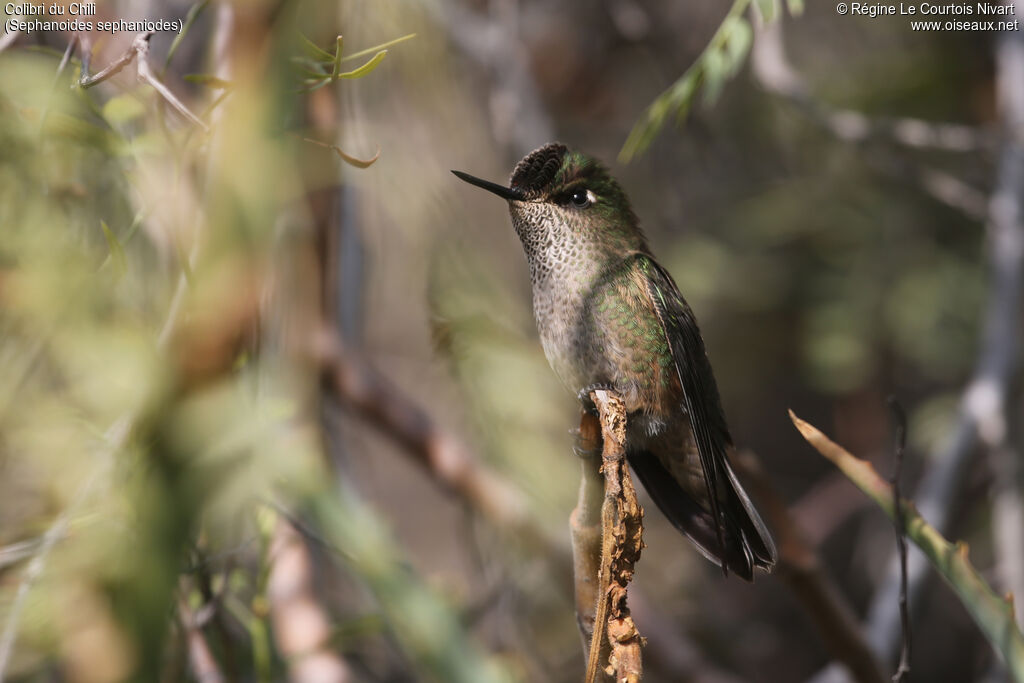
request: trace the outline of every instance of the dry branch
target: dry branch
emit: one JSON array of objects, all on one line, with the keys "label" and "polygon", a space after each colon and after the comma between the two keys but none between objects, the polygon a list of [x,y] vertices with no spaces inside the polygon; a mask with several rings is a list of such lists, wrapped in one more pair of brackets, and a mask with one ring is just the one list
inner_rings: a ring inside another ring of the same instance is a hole
[{"label": "dry branch", "polygon": [[597,580],[597,601],[587,667],[586,683],[596,682],[605,634],[610,648],[607,667],[604,671],[622,683],[637,683],[642,677],[641,638],[631,617],[627,603],[627,590],[642,549],[642,512],[626,462],[625,450],[626,416],[624,404],[615,392],[596,390],[590,394],[599,412],[602,441],[602,471],[604,475],[604,498],[601,508],[601,555]]},{"label": "dry branch", "polygon": [[208,133],[210,128],[181,102],[154,74],[148,61],[149,41],[153,34],[153,31],[138,34],[133,40],[128,49],[112,63],[96,74],[91,76],[82,75],[77,85],[84,89],[99,84],[117,74],[134,61],[136,65],[138,78],[152,87],[175,109],[184,117]]},{"label": "dry branch", "polygon": [[179,598],[179,615],[187,648],[189,663],[193,676],[198,683],[222,683],[226,680],[218,665],[202,632],[198,617],[193,612],[184,598]]},{"label": "dry branch", "polygon": [[757,21],[757,33],[751,54],[751,65],[755,79],[770,93],[789,100],[802,109],[812,120],[837,138],[846,142],[861,143],[882,140],[896,143],[909,148],[953,152],[972,152],[995,149],[997,140],[993,132],[962,124],[936,122],[910,117],[885,117],[869,116],[856,110],[830,107],[815,99],[803,78],[792,66],[786,57],[782,40],[782,21],[769,22]]},{"label": "dry branch", "polygon": [[403,395],[387,378],[359,360],[336,334],[325,330],[316,342],[313,352],[326,380],[343,404],[357,413],[369,423],[394,440],[444,486],[466,500],[488,520],[536,543],[547,549],[559,549],[564,555],[564,545],[536,523],[529,512],[529,504],[521,492],[479,462],[459,439],[439,426],[418,406]]},{"label": "dry branch", "polygon": [[[1012,596],[1005,599],[997,595],[969,562],[967,545],[961,542],[951,544],[921,516],[913,505],[905,500],[901,500],[900,507],[905,518],[907,535],[926,555],[935,569],[942,575],[957,594],[994,649],[1001,654],[1014,679],[1019,683],[1024,683],[1024,636],[1014,621],[1014,608]],[[790,417],[806,440],[835,465],[865,493],[875,501],[891,519],[895,519],[897,513],[891,485],[878,474],[870,463],[857,458],[829,439],[812,425],[801,420],[790,411]]]},{"label": "dry branch", "polygon": [[293,683],[344,683],[351,680],[349,669],[343,660],[328,647],[331,635],[331,622],[321,608],[313,589],[313,561],[300,535],[283,516],[279,515],[270,551],[272,567],[268,578],[267,594],[273,626],[273,633],[278,649],[289,662],[289,680]]},{"label": "dry branch", "polygon": [[12,31],[0,37],[0,52],[2,52],[16,41],[20,34],[20,30],[15,30],[17,31]]},{"label": "dry branch", "polygon": [[[894,143],[908,148],[949,152],[968,152],[989,151],[996,147],[996,137],[991,132],[960,124],[940,123],[905,117],[872,117],[854,110],[829,107],[813,97],[806,82],[789,61],[785,53],[782,36],[783,27],[781,21],[765,22],[758,20],[755,40],[751,52],[751,70],[756,80],[766,91],[791,103],[813,123],[839,141],[863,146],[876,141]],[[943,171],[926,166],[900,163],[893,159],[879,159],[876,155],[868,158],[890,175],[913,177],[923,190],[935,199],[979,222],[985,218],[987,202],[984,194],[963,181]]]}]

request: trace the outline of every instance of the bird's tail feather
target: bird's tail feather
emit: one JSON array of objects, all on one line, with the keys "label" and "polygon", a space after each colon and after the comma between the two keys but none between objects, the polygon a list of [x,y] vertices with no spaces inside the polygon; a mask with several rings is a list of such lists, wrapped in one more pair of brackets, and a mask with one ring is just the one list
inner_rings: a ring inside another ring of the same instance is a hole
[{"label": "bird's tail feather", "polygon": [[688,537],[707,558],[748,581],[753,581],[754,567],[769,571],[777,559],[776,548],[763,522],[727,462],[728,484],[720,504],[723,518],[722,537],[724,548],[719,545],[717,529],[712,514],[699,505],[676,481],[655,455],[646,450],[629,454],[629,463],[646,490],[662,512],[679,531]]}]

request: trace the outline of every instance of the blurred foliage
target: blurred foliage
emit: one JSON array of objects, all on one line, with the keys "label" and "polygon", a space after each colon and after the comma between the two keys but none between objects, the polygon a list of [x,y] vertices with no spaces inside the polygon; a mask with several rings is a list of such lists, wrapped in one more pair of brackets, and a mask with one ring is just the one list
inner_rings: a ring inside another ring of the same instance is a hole
[{"label": "blurred foliage", "polygon": [[[256,297],[279,296],[265,278],[278,234],[278,217],[304,194],[293,169],[297,153],[282,128],[298,106],[295,83],[283,70],[253,70],[252,54],[224,55],[235,63],[233,80],[191,79],[216,88],[204,117],[217,120],[209,139],[178,121],[149,86],[126,83],[84,91],[69,86],[80,61],[59,70],[57,56],[13,48],[0,56],[0,214],[0,386],[1,548],[36,539],[31,564],[0,570],[3,643],[13,646],[14,662],[3,657],[3,674],[29,679],[55,669],[72,681],[173,680],[186,677],[187,654],[170,609],[179,590],[198,614],[215,602],[225,607],[206,632],[219,635],[214,652],[229,673],[249,669],[261,680],[282,680],[286,666],[272,642],[265,592],[270,532],[260,515],[273,500],[307,501],[323,510],[325,536],[345,548],[341,565],[380,596],[386,623],[416,670],[439,681],[499,681],[500,670],[466,641],[455,614],[409,572],[381,526],[353,499],[325,486],[323,453],[308,408],[306,369],[283,347],[261,353],[253,343]],[[299,33],[289,12],[273,21],[254,5],[230,40],[263,42],[269,64],[287,63]],[[369,75],[388,51],[374,47],[342,58],[340,37],[329,81]],[[192,40],[211,40],[208,25],[205,36],[179,34],[167,55],[168,73],[175,74],[172,53]],[[353,71],[341,72],[338,64],[372,52],[376,56]],[[325,144],[347,162],[364,168],[370,164]],[[188,27],[200,18],[205,2],[189,10]],[[280,315],[267,308],[265,325],[280,324]]]},{"label": "blurred foliage", "polygon": [[[727,81],[734,77],[742,67],[753,42],[753,28],[744,15],[751,6],[756,6],[760,21],[771,22],[778,20],[776,0],[735,0],[725,18],[701,54],[676,82],[654,100],[630,133],[619,154],[620,161],[628,162],[648,149],[655,138],[671,117],[680,126],[685,120],[695,98],[702,87],[705,104],[709,106],[715,103]],[[803,12],[803,4],[801,0],[787,2],[789,11],[794,16]]]}]

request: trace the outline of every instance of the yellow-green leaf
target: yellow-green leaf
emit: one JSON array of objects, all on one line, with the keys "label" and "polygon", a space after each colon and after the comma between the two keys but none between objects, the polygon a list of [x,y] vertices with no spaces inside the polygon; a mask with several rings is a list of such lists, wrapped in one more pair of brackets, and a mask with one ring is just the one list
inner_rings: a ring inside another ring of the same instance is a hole
[{"label": "yellow-green leaf", "polygon": [[343,62],[353,60],[376,52],[392,46],[410,39],[416,36],[416,33],[411,33],[406,35],[386,42],[373,47],[369,48],[347,55],[340,60]]},{"label": "yellow-green leaf", "polygon": [[741,67],[752,43],[753,32],[748,22],[738,16],[732,22],[725,46],[727,59],[726,72],[730,76],[735,74]]},{"label": "yellow-green leaf", "polygon": [[122,125],[140,117],[145,113],[145,107],[136,95],[130,93],[126,93],[113,97],[107,101],[103,107],[102,112],[105,119],[112,125]]},{"label": "yellow-green leaf", "polygon": [[342,58],[343,44],[343,36],[338,35],[336,39],[336,49],[332,73],[332,78],[335,79],[339,78]]},{"label": "yellow-green leaf", "polygon": [[388,50],[382,50],[367,62],[358,68],[348,72],[337,73],[333,79],[351,79],[364,77],[374,70],[386,56]]},{"label": "yellow-green leaf", "polygon": [[336,56],[330,53],[316,45],[313,41],[301,33],[299,35],[304,44],[309,51],[320,59],[333,62]]},{"label": "yellow-green leaf", "polygon": [[227,89],[231,87],[231,82],[220,78],[210,74],[187,74],[183,76],[184,80],[204,86],[216,89]]},{"label": "yellow-green leaf", "polygon": [[770,22],[774,20],[776,7],[776,0],[756,0],[756,6],[762,18],[765,22]]},{"label": "yellow-green leaf", "polygon": [[112,263],[119,278],[126,270],[126,259],[123,247],[105,221],[101,219],[100,224],[109,248],[109,256],[101,265],[101,269],[108,261]]},{"label": "yellow-green leaf", "polygon": [[380,158],[381,150],[379,146],[376,153],[371,159],[361,159],[348,154],[339,147],[335,145],[308,138],[303,138],[304,141],[333,150],[341,158],[347,163],[358,168],[367,168]]}]

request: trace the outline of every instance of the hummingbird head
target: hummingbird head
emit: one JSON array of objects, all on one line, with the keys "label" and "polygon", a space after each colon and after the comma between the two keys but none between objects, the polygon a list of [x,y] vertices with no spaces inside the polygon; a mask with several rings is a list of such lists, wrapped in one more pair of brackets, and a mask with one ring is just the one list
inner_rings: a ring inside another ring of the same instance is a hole
[{"label": "hummingbird head", "polygon": [[508,200],[513,223],[530,260],[583,250],[597,254],[620,253],[636,250],[647,251],[647,245],[625,192],[604,166],[592,157],[569,149],[561,143],[549,143],[526,155],[514,168],[508,188],[453,170],[460,179],[487,190]]}]

